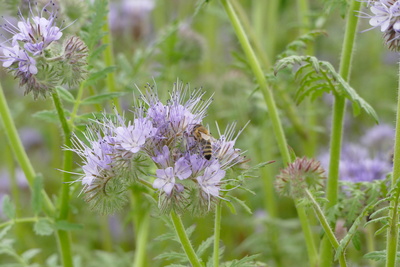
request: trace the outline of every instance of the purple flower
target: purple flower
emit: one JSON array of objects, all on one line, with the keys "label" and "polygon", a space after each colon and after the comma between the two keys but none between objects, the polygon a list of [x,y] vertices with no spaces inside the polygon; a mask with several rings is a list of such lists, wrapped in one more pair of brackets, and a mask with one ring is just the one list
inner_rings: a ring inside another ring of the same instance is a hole
[{"label": "purple flower", "polygon": [[204,174],[196,178],[197,182],[198,182],[200,187],[209,200],[210,199],[210,195],[216,197],[220,196],[219,195],[220,185],[221,181],[225,176],[226,172],[220,168],[220,166],[218,162],[213,162],[215,163],[205,169]]},{"label": "purple flower", "polygon": [[138,118],[140,119],[135,119],[133,125],[129,124],[128,126],[121,126],[116,128],[115,131],[116,136],[115,138],[118,145],[124,150],[126,150],[132,153],[137,153],[145,143],[148,138],[154,136],[156,129],[148,119],[142,118]]},{"label": "purple flower", "polygon": [[[24,48],[28,51],[34,55],[38,55],[54,41],[61,39],[62,34],[61,30],[55,26],[55,20],[57,17],[57,11],[55,8],[55,4],[51,1],[45,5],[40,12],[37,10],[38,16],[33,15],[32,9],[30,7],[30,13],[33,16],[25,19],[19,11],[20,20],[17,24],[17,27],[12,24],[6,19],[6,24],[2,25],[2,28],[13,35],[12,40],[12,46],[18,45],[18,41],[24,43]],[[50,5],[52,9],[50,13],[50,11],[46,8]],[[48,18],[44,18],[44,13],[48,13]]]},{"label": "purple flower", "polygon": [[370,19],[369,20],[370,25],[374,27],[372,28],[380,27],[380,30],[383,34],[385,40],[390,49],[398,51],[400,49],[399,45],[400,35],[400,2],[392,0],[378,0],[376,1],[369,1],[368,5],[372,14],[361,12],[362,17]]},{"label": "purple flower", "polygon": [[168,167],[165,169],[156,169],[157,179],[153,182],[153,187],[157,189],[161,189],[169,196],[170,196],[174,187],[177,192],[182,192],[184,189],[183,185],[175,183],[175,177],[181,180],[187,179],[191,174],[190,167],[187,162],[184,158],[180,158],[175,164],[174,168],[172,167]]},{"label": "purple flower", "polygon": [[18,63],[18,70],[23,73],[26,73],[27,75],[32,74],[34,75],[37,74],[38,70],[36,66],[36,62],[34,58],[30,57],[26,51],[20,48],[18,44],[17,44],[12,47],[0,46],[2,48],[3,56],[0,57],[0,60],[3,61],[3,67],[9,68],[14,63]]}]

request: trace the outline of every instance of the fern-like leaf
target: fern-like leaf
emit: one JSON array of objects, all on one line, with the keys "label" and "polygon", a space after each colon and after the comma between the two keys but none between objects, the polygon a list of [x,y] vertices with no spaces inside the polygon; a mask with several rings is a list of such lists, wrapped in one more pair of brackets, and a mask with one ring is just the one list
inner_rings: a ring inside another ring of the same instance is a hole
[{"label": "fern-like leaf", "polygon": [[356,92],[335,70],[333,66],[328,62],[324,61],[319,61],[316,57],[308,56],[289,56],[278,61],[275,66],[274,71],[275,75],[280,71],[288,67],[297,67],[297,69],[293,68],[295,73],[295,79],[300,82],[300,87],[296,94],[297,102],[299,103],[307,97],[314,99],[324,93],[331,93],[337,95],[341,95],[348,99],[352,103],[353,113],[356,117],[359,114],[361,109],[365,111],[369,115],[378,123],[378,118],[376,113],[372,107],[363,99]]}]

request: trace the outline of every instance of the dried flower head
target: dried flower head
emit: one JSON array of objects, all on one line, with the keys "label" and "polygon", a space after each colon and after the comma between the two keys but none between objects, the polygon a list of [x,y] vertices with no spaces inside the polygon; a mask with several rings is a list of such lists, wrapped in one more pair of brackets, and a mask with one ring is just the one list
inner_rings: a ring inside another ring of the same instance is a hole
[{"label": "dried flower head", "polygon": [[289,164],[285,169],[281,170],[280,174],[276,178],[275,187],[279,193],[285,196],[295,198],[300,198],[304,197],[305,189],[317,189],[323,186],[323,180],[326,179],[325,174],[325,170],[321,167],[321,163],[314,159],[309,159],[304,157],[302,158],[297,158],[294,162]]},{"label": "dried flower head", "polygon": [[368,2],[368,6],[372,14],[361,12],[361,17],[368,18],[370,24],[373,28],[380,27],[380,31],[383,33],[383,37],[387,46],[392,50],[396,51],[400,50],[399,42],[400,38],[400,2],[396,0],[373,0]]}]

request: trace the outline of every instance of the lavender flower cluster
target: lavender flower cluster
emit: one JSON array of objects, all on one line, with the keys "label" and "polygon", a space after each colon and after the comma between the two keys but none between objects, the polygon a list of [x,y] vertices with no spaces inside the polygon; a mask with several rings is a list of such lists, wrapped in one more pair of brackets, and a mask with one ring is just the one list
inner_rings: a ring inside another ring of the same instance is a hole
[{"label": "lavender flower cluster", "polygon": [[[84,174],[81,179],[86,200],[103,213],[111,212],[121,207],[124,202],[124,192],[134,182],[143,181],[143,177],[156,176],[152,186],[159,191],[159,207],[163,210],[168,210],[172,208],[178,211],[192,206],[196,212],[210,210],[212,202],[222,197],[221,192],[226,184],[233,180],[225,179],[227,170],[238,164],[245,162],[242,152],[234,146],[241,131],[235,135],[235,124],[230,125],[223,134],[219,132],[219,139],[212,138],[212,155],[210,159],[204,158],[202,144],[195,139],[192,133],[194,127],[202,123],[212,99],[202,100],[205,92],[200,89],[196,89],[191,92],[188,85],[176,82],[170,95],[170,99],[164,104],[160,101],[156,88],[146,85],[147,91],[143,93],[133,108],[134,120],[127,120],[116,112],[115,118],[110,118],[105,115],[102,119],[95,121],[88,128],[85,134],[86,142],[75,136],[73,151],[83,159],[82,169]],[[151,165],[156,167],[150,174]]]},{"label": "lavender flower cluster", "polygon": [[400,51],[399,41],[400,43],[400,2],[396,0],[368,0],[368,6],[372,14],[361,12],[361,17],[368,18],[370,24],[373,28],[380,27],[380,30],[383,34],[385,41],[389,48],[396,51]]},{"label": "lavender flower cluster", "polygon": [[[4,17],[5,23],[0,26],[4,31],[12,35],[10,39],[1,34],[1,36],[4,40],[0,45],[0,60],[3,66],[13,72],[15,76],[19,78],[21,86],[26,85],[25,95],[32,91],[35,99],[40,95],[45,96],[53,88],[61,83],[66,83],[70,85],[74,85],[83,80],[85,71],[82,67],[86,64],[87,48],[85,44],[77,37],[73,36],[67,40],[61,48],[50,49],[53,44],[57,43],[63,35],[62,29],[56,26],[57,15],[58,11],[54,3],[50,0],[40,11],[36,2],[35,7],[35,13],[29,1],[30,16],[26,19],[19,11],[18,14],[20,19],[16,26]],[[63,54],[58,54],[53,51],[63,51]]]}]

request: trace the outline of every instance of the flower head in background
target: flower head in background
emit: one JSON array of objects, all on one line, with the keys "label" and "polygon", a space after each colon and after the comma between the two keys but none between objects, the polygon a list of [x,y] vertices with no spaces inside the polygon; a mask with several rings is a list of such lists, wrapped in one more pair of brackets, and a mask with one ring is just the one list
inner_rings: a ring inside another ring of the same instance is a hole
[{"label": "flower head in background", "polygon": [[[200,124],[205,116],[207,108],[211,102],[211,98],[203,100],[204,91],[200,89],[190,90],[188,85],[176,82],[169,98],[164,104],[159,98],[155,87],[147,86],[146,92],[142,93],[137,104],[133,108],[134,119],[128,120],[118,114],[111,118],[106,115],[89,126],[85,134],[85,142],[75,136],[74,141],[74,147],[70,149],[80,155],[83,161],[81,166],[84,173],[80,180],[84,187],[82,192],[86,195],[85,199],[104,212],[114,209],[115,203],[119,198],[123,198],[124,192],[132,183],[143,181],[142,177],[151,176],[155,177],[152,186],[159,193],[159,207],[165,211],[173,209],[182,211],[191,208],[199,214],[209,211],[216,200],[224,198],[220,193],[227,190],[226,185],[234,183],[234,179],[226,179],[227,170],[246,161],[239,149],[235,148],[235,143],[241,132],[235,134],[235,124],[228,126],[226,131],[222,134],[218,128],[219,138],[215,138],[210,135],[203,137],[209,139],[209,157],[204,155],[204,143],[194,137],[193,132],[194,127]],[[148,167],[151,163],[155,167],[150,174]]]},{"label": "flower head in background", "polygon": [[63,46],[59,41],[63,35],[62,29],[56,25],[58,10],[53,1],[50,1],[39,10],[37,3],[32,6],[29,1],[29,17],[24,17],[21,12],[18,12],[19,20],[15,25],[5,18],[4,19],[5,23],[0,27],[5,33],[11,37],[1,36],[4,40],[0,44],[0,50],[2,53],[0,59],[3,63],[3,67],[14,73],[15,77],[19,78],[20,86],[26,86],[25,94],[32,92],[35,100],[40,95],[44,97],[57,85],[67,84],[70,86],[76,85],[84,79],[87,72],[85,69],[87,53],[86,45],[77,37],[74,36],[69,38]]},{"label": "flower head in background", "polygon": [[[344,145],[341,154],[339,174],[341,180],[355,183],[360,182],[371,182],[375,180],[381,180],[385,179],[387,174],[391,171],[392,167],[391,153],[393,152],[394,138],[394,128],[385,124],[381,124],[369,129],[361,138],[359,143],[348,143]],[[329,161],[329,153],[324,153],[320,158],[323,165],[327,168]]]},{"label": "flower head in background", "polygon": [[368,2],[368,6],[372,14],[361,12],[361,17],[370,19],[369,20],[370,25],[374,28],[379,27],[382,33],[385,41],[390,50],[400,51],[400,2],[395,0],[372,0]]}]

